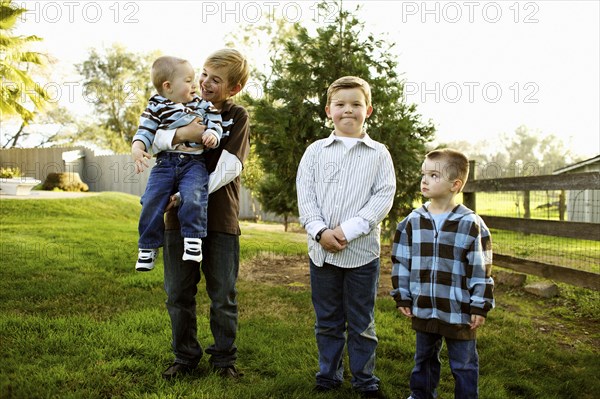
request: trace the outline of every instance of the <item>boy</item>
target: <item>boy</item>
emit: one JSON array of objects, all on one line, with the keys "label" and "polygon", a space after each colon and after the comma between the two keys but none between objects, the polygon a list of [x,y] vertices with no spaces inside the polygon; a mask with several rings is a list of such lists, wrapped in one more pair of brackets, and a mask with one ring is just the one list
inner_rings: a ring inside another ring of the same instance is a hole
[{"label": "boy", "polygon": [[[141,199],[142,207],[138,229],[140,234],[138,244],[139,252],[135,270],[142,271],[153,270],[159,247],[163,245],[164,233],[164,211],[170,196],[178,189],[182,196],[182,204],[180,208],[181,232],[184,237],[185,249],[183,260],[202,261],[201,240],[206,234],[206,225],[207,189],[208,176],[204,162],[202,145],[188,144],[187,146],[181,145],[172,150],[158,152],[156,164],[151,172],[145,192]],[[148,106],[140,118],[140,125],[132,143],[132,154],[137,174],[149,166],[145,160],[151,156],[145,151],[152,146],[158,129],[175,128],[189,124],[197,117],[201,117],[208,128],[202,136],[202,144],[212,149],[217,146],[222,134],[221,118],[210,102],[204,101],[196,95],[197,86],[194,80],[194,70],[188,61],[176,57],[165,56],[157,58],[151,68],[152,82],[158,93],[150,98]]]},{"label": "boy", "polygon": [[439,355],[444,337],[448,348],[449,362],[455,381],[455,398],[466,399],[477,398],[479,369],[476,341],[476,331],[484,323],[488,311],[494,306],[493,281],[490,274],[492,258],[490,233],[486,225],[474,212],[462,205],[457,205],[455,199],[466,183],[469,169],[468,159],[461,153],[451,149],[441,149],[428,153],[422,166],[421,193],[428,201],[399,223],[392,248],[393,269],[392,273],[393,295],[401,314],[412,319],[412,327],[417,333],[415,364],[410,379],[411,399],[435,398],[440,376],[440,364]]},{"label": "boy", "polygon": [[363,124],[373,111],[370,88],[367,82],[358,77],[346,76],[333,82],[327,92],[326,114],[333,122],[335,129],[328,138],[316,141],[307,148],[299,165],[297,177],[297,189],[300,220],[308,235],[312,300],[316,316],[315,332],[319,355],[319,371],[316,375],[316,391],[326,391],[338,388],[342,384],[344,367],[342,363],[344,348],[347,343],[353,388],[365,397],[384,397],[379,388],[379,380],[374,374],[377,339],[375,332],[374,308],[377,291],[380,262],[380,223],[391,209],[396,187],[395,171],[390,154],[384,145],[371,139],[364,131]]},{"label": "boy", "polygon": [[[239,267],[239,213],[240,175],[244,162],[249,152],[249,116],[244,108],[235,104],[231,98],[242,90],[249,78],[249,67],[246,59],[235,49],[221,49],[206,58],[200,78],[203,99],[210,102],[220,111],[225,129],[219,147],[204,154],[209,175],[208,222],[207,235],[202,241],[203,260],[201,266],[206,282],[206,289],[210,302],[210,328],[215,342],[206,349],[212,368],[222,377],[235,379],[242,375],[236,370],[237,348],[235,344],[238,321],[238,310],[236,284]],[[173,364],[162,373],[164,379],[173,379],[189,373],[195,369],[203,355],[203,350],[197,338],[196,296],[201,275],[200,265],[181,260],[184,247],[179,229],[178,214],[172,209],[165,214],[164,285],[167,296],[166,305],[171,320],[172,338],[172,348],[175,358]],[[174,130],[161,131],[156,137],[154,147],[163,150],[171,149],[181,143],[199,141],[205,128],[196,122]]]}]

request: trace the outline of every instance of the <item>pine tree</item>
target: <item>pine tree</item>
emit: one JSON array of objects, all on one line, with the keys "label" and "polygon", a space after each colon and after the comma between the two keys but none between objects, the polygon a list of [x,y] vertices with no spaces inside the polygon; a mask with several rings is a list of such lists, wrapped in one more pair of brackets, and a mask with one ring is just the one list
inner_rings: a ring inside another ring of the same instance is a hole
[{"label": "pine tree", "polygon": [[[403,83],[399,75],[397,63],[390,54],[393,45],[363,33],[364,25],[350,12],[343,10],[340,1],[335,22],[318,28],[313,36],[305,27],[297,24],[274,45],[271,76],[262,76],[263,96],[259,98],[246,97],[252,117],[252,137],[265,174],[258,190],[259,200],[266,210],[286,217],[297,214],[295,180],[298,164],[307,146],[316,140],[327,137],[332,132],[332,124],[328,121],[325,112],[327,86],[340,77],[350,75],[360,76],[371,84],[374,111],[368,122],[367,131],[372,138],[387,145],[394,161],[397,177],[397,190],[393,207],[387,220],[395,228],[395,222],[408,212],[418,193],[419,174],[426,143],[432,138],[434,128],[431,123],[422,123],[414,105],[406,104],[403,95]],[[331,2],[324,2],[319,5],[323,11],[331,8]]]}]

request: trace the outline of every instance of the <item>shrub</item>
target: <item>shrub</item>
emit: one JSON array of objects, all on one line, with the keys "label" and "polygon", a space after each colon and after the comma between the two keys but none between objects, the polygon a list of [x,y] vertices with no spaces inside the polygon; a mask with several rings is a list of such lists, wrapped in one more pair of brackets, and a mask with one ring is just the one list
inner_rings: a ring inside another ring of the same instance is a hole
[{"label": "shrub", "polygon": [[0,178],[10,178],[19,177],[21,176],[21,172],[19,168],[17,167],[11,168],[13,167],[7,167],[5,168],[0,168]]},{"label": "shrub", "polygon": [[83,182],[80,178],[79,173],[49,173],[42,187],[45,190],[49,190],[56,191],[56,189],[65,191],[78,192],[85,192],[89,190],[88,185]]}]

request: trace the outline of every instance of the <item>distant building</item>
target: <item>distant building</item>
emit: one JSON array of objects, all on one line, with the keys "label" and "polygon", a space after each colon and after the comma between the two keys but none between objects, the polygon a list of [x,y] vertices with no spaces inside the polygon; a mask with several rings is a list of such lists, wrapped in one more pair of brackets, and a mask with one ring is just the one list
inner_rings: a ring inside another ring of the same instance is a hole
[{"label": "distant building", "polygon": [[[567,220],[570,221],[594,223],[600,223],[600,190],[568,190],[567,193],[566,205],[567,203]],[[594,157],[559,169],[553,172],[554,175],[563,174],[583,173],[588,172],[600,172],[600,154]]]}]

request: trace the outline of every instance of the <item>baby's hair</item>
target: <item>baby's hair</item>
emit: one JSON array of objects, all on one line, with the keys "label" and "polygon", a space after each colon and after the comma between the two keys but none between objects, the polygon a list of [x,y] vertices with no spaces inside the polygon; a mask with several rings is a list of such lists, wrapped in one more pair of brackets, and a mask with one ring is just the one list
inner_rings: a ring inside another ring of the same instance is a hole
[{"label": "baby's hair", "polygon": [[329,106],[331,102],[332,96],[340,90],[345,89],[349,89],[358,88],[364,93],[365,100],[367,107],[371,106],[371,90],[369,85],[366,81],[361,78],[354,76],[345,76],[338,79],[332,83],[329,87],[327,91],[327,105]]},{"label": "baby's hair", "polygon": [[214,68],[227,68],[227,80],[230,85],[229,90],[239,84],[240,84],[242,88],[246,85],[249,77],[249,66],[245,57],[237,50],[230,48],[223,48],[225,49],[218,50],[206,58],[205,65]]},{"label": "baby's hair", "polygon": [[459,151],[448,148],[443,148],[434,150],[426,154],[427,159],[445,161],[446,163],[444,170],[440,170],[443,177],[449,180],[459,179],[465,184],[467,180],[469,172],[469,162],[467,157]]},{"label": "baby's hair", "polygon": [[163,95],[162,86],[164,82],[173,80],[175,74],[178,66],[182,64],[189,63],[187,60],[176,57],[170,56],[162,56],[157,58],[152,65],[151,72],[151,76],[152,82],[155,88],[159,94]]}]

